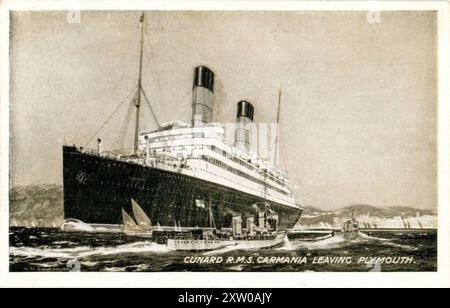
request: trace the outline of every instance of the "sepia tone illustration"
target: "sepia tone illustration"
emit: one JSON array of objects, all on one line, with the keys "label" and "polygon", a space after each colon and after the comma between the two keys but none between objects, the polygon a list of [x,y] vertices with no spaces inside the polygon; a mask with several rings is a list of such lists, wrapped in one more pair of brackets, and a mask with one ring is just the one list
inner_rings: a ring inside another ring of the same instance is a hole
[{"label": "sepia tone illustration", "polygon": [[437,36],[436,13],[432,11],[334,12],[262,11],[14,11],[10,16],[10,271],[81,271],[108,272],[211,271],[374,272],[437,271],[436,123],[437,119]]}]

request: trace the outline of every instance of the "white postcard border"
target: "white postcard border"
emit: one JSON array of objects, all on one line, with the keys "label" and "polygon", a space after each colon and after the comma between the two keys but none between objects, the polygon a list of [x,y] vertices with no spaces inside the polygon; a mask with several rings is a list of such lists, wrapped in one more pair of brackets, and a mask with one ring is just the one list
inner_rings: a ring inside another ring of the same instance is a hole
[{"label": "white postcard border", "polygon": [[[0,20],[1,24],[0,93],[1,97],[0,114],[0,286],[19,287],[196,287],[433,287],[450,287],[450,153],[450,124],[449,88],[450,56],[449,43],[450,21],[449,2],[445,1],[311,1],[184,1],[162,1],[124,0],[98,1],[80,0],[76,1],[56,0],[29,1],[21,0],[6,0],[1,2]],[[438,167],[438,222],[438,273],[311,273],[307,272],[245,273],[186,273],[182,272],[166,273],[32,273],[9,273],[9,229],[8,224],[9,208],[9,20],[9,10],[276,10],[337,11],[360,10],[364,11],[413,10],[438,10],[438,69]]]}]

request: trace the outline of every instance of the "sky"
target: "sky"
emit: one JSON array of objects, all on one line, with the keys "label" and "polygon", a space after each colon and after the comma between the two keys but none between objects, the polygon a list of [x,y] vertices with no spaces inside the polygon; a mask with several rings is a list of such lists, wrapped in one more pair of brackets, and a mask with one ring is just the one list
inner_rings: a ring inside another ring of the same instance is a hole
[{"label": "sky", "polygon": [[[236,102],[245,98],[255,106],[255,123],[271,123],[276,121],[278,89],[283,89],[280,116],[280,167],[288,171],[300,204],[327,209],[334,209],[354,204],[372,204],[380,207],[397,205],[437,209],[436,159],[437,93],[436,16],[435,12],[403,11],[381,13],[379,23],[368,22],[367,12],[214,12],[150,11],[146,13],[143,67],[143,87],[160,122],[179,120],[190,122],[191,113],[193,68],[201,63],[215,71],[214,122],[235,122]],[[139,12],[129,11],[104,12],[82,11],[78,20],[64,12],[13,12],[11,16],[11,89],[10,95],[11,185],[20,185],[52,183],[62,184],[62,144],[74,144],[84,146],[95,147],[95,139],[101,136],[107,149],[122,147],[132,141],[131,126],[125,125],[129,105],[126,101],[96,136],[96,131],[136,86],[138,73],[139,41]],[[144,106],[141,121],[143,130],[156,128],[156,124]]]}]

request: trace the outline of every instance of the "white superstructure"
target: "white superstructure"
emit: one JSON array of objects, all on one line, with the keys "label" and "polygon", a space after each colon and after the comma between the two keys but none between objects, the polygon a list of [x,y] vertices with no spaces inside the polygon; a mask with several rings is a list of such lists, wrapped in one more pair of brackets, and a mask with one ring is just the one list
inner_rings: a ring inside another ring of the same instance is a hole
[{"label": "white superstructure", "polygon": [[138,156],[130,159],[148,166],[187,175],[218,184],[288,206],[298,208],[294,198],[291,185],[287,177],[271,163],[255,155],[244,151],[233,145],[226,142],[223,126],[215,124],[206,124],[193,127],[181,122],[173,122],[153,131],[140,133],[139,137]]}]

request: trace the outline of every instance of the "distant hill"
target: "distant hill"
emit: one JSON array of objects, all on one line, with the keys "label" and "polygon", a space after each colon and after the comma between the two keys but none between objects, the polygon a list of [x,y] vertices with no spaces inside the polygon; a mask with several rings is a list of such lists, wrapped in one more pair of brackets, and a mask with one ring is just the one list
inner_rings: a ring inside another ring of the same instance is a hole
[{"label": "distant hill", "polygon": [[322,210],[316,207],[306,206],[303,212],[302,217],[297,227],[306,228],[339,228],[345,220],[351,218],[353,213],[359,222],[368,224],[379,227],[396,227],[400,228],[404,226],[404,220],[408,221],[411,227],[428,227],[432,228],[437,226],[437,220],[436,211],[425,209],[420,209],[404,206],[376,207],[376,206],[364,204],[355,204],[332,211]]},{"label": "distant hill", "polygon": [[393,206],[382,208],[370,205],[362,204],[356,204],[337,210],[336,213],[340,215],[351,215],[352,211],[354,211],[355,215],[368,215],[383,218],[390,218],[399,216],[408,217],[416,217],[418,212],[420,216],[429,215],[435,215],[436,213],[435,211],[424,209],[418,209],[405,206]]},{"label": "distant hill", "polygon": [[17,186],[13,187],[10,191],[10,224],[13,226],[33,226],[46,227],[59,226],[62,224],[64,215],[63,204],[63,194],[61,185],[50,184],[48,185],[39,185]]}]

